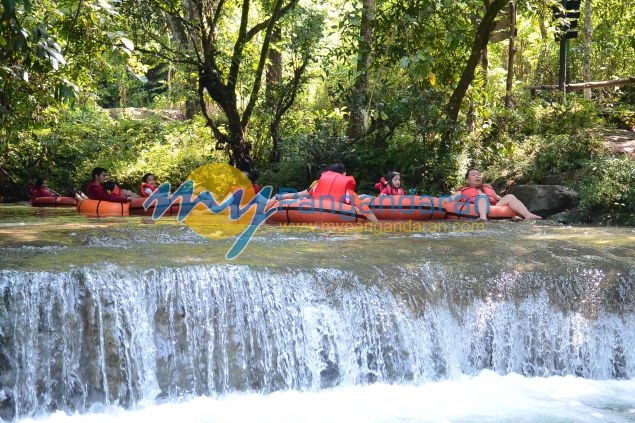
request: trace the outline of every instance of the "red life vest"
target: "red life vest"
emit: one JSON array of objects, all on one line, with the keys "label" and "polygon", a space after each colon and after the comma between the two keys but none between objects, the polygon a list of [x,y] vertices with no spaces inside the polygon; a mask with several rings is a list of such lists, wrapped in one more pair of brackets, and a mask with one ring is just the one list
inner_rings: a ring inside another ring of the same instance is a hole
[{"label": "red life vest", "polygon": [[396,188],[389,185],[387,185],[380,193],[380,195],[404,195],[405,191],[402,187]]},{"label": "red life vest", "polygon": [[153,193],[157,188],[153,185],[145,182],[142,182],[140,185],[140,193],[141,197],[149,197],[149,195],[146,191],[146,189],[150,189]]},{"label": "red life vest", "polygon": [[374,185],[375,187],[378,191],[381,195],[381,193],[387,185],[387,183],[385,179],[385,177],[381,177],[380,181]]},{"label": "red life vest", "polygon": [[352,191],[354,192],[356,185],[355,179],[351,176],[344,175],[333,171],[327,171],[322,174],[318,182],[309,192],[309,196],[315,198],[330,196],[336,201],[345,202],[351,202],[346,200],[348,191]]},{"label": "red life vest", "polygon": [[[460,202],[467,202],[468,198],[470,203],[474,203],[476,197],[483,195],[483,194],[479,192],[478,188],[472,187],[465,187],[461,189],[461,194],[464,198],[457,200]],[[490,204],[492,206],[496,204],[498,200],[497,199],[496,194],[492,187],[488,185],[481,185],[480,190],[489,198]]]}]

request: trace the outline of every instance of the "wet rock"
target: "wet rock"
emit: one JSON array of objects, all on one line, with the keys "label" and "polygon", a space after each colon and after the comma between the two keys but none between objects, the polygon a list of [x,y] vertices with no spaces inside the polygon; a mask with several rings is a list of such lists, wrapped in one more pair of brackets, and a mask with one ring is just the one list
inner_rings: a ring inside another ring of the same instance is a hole
[{"label": "wet rock", "polygon": [[577,206],[579,199],[578,193],[570,188],[560,185],[517,185],[508,192],[514,195],[525,204],[530,211],[543,217],[552,215]]},{"label": "wet rock", "polygon": [[10,421],[14,420],[15,416],[15,402],[12,393],[4,389],[0,389],[0,420],[5,421]]}]

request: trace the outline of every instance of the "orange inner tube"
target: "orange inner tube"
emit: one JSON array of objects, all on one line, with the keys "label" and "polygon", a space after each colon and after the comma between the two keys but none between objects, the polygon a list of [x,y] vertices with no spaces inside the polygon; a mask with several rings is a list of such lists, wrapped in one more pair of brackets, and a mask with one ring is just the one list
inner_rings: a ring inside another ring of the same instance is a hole
[{"label": "orange inner tube", "polygon": [[445,217],[446,213],[441,204],[441,202],[438,198],[430,196],[406,195],[385,195],[376,197],[370,202],[369,206],[371,210],[379,220],[419,220],[442,219]]},{"label": "orange inner tube", "polygon": [[[146,210],[144,208],[144,204],[148,197],[141,197],[132,199],[129,204],[129,213],[133,215],[139,215],[152,216],[155,210],[154,204]],[[179,212],[180,208],[180,202],[172,204],[162,216],[162,217],[171,216],[177,216]]]},{"label": "orange inner tube", "polygon": [[35,198],[31,201],[31,205],[37,207],[74,207],[77,205],[77,201],[75,198],[71,197],[57,196],[59,197],[39,197]]},{"label": "orange inner tube", "polygon": [[273,201],[268,210],[278,208],[277,212],[268,218],[268,222],[297,223],[349,223],[366,222],[366,217],[359,212],[358,208],[348,204],[334,201],[330,198],[317,198],[308,197],[293,201],[294,200]]},{"label": "orange inner tube", "polygon": [[[478,218],[479,216],[474,204],[470,203],[456,202],[446,202],[443,206],[447,213],[445,217],[449,219],[472,218]],[[511,207],[505,205],[503,206],[490,206],[487,215],[487,219],[507,219],[512,218],[518,215]]]},{"label": "orange inner tube", "polygon": [[77,209],[80,214],[91,217],[127,216],[129,215],[129,203],[120,203],[98,200],[87,199],[82,201],[77,205]]}]

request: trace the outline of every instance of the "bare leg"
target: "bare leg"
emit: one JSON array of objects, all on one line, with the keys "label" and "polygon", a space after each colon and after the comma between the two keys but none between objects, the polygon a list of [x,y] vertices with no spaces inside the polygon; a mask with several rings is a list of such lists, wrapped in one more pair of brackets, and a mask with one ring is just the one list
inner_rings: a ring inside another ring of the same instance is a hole
[{"label": "bare leg", "polygon": [[487,213],[489,209],[489,202],[487,198],[483,197],[480,197],[476,199],[475,206],[477,211],[479,215],[478,221],[487,221]]},{"label": "bare leg", "polygon": [[523,203],[519,200],[512,194],[507,194],[496,204],[502,206],[507,205],[524,218],[528,220],[539,220],[543,218],[530,212]]}]

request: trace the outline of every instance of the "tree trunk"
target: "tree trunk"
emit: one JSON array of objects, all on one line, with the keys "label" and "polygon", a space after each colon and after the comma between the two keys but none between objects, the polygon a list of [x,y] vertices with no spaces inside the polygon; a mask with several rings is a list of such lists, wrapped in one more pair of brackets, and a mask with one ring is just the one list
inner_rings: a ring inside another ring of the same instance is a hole
[{"label": "tree trunk", "polygon": [[508,64],[506,86],[505,104],[505,108],[511,108],[512,93],[514,70],[515,43],[516,29],[516,8],[513,2],[510,5],[510,32],[509,45]]},{"label": "tree trunk", "polygon": [[494,0],[487,8],[484,16],[478,27],[477,32],[472,47],[471,52],[460,79],[447,105],[447,117],[454,123],[458,122],[458,117],[462,101],[474,77],[474,73],[483,52],[487,45],[491,31],[494,27],[494,21],[497,15],[500,11],[510,0]]},{"label": "tree trunk", "polygon": [[[592,30],[592,21],[591,0],[585,0],[585,16],[584,47],[584,55],[583,78],[584,82],[592,82],[591,67],[591,56]],[[584,99],[591,100],[591,88],[584,88]]]},{"label": "tree trunk", "polygon": [[197,86],[198,82],[196,76],[191,76],[187,78],[187,84],[189,89],[188,93],[191,93],[191,95],[187,95],[185,103],[185,119],[192,119],[200,110],[198,101],[193,93],[197,92]]},{"label": "tree trunk", "polygon": [[[282,77],[282,54],[277,47],[269,49],[266,73],[266,78],[265,101],[268,108],[272,108],[275,101],[274,95],[276,87],[281,83]],[[273,45],[279,43],[282,37],[280,27],[276,25],[271,35],[271,41]]]},{"label": "tree trunk", "polygon": [[[188,38],[185,28],[181,21],[173,16],[169,15],[167,17],[168,29],[176,44],[176,48],[182,51],[188,51],[189,49],[196,48]],[[196,76],[186,76],[187,85],[190,90],[191,95],[187,95],[185,101],[185,115],[186,119],[190,119],[194,117],[199,110],[198,106],[199,104],[198,100],[194,94],[197,92],[197,88],[198,82]],[[192,2],[185,2],[183,7],[185,15],[190,17],[195,15]]]},{"label": "tree trunk", "polygon": [[[272,141],[271,152],[269,158],[270,163],[278,163],[280,159],[280,141],[281,139],[279,125],[280,121],[277,117],[276,108],[276,95],[277,89],[282,82],[282,54],[277,47],[269,49],[266,76],[265,103],[268,113],[274,116],[270,124],[270,133]],[[271,41],[274,45],[280,42],[282,37],[280,27],[276,25],[271,35]]]},{"label": "tree trunk", "polygon": [[359,44],[355,83],[352,95],[352,102],[350,106],[350,111],[348,132],[348,136],[353,139],[358,139],[364,134],[368,117],[368,74],[371,58],[372,39],[373,35],[372,27],[372,23],[375,13],[375,0],[361,0],[362,4],[362,14],[360,28]]}]

